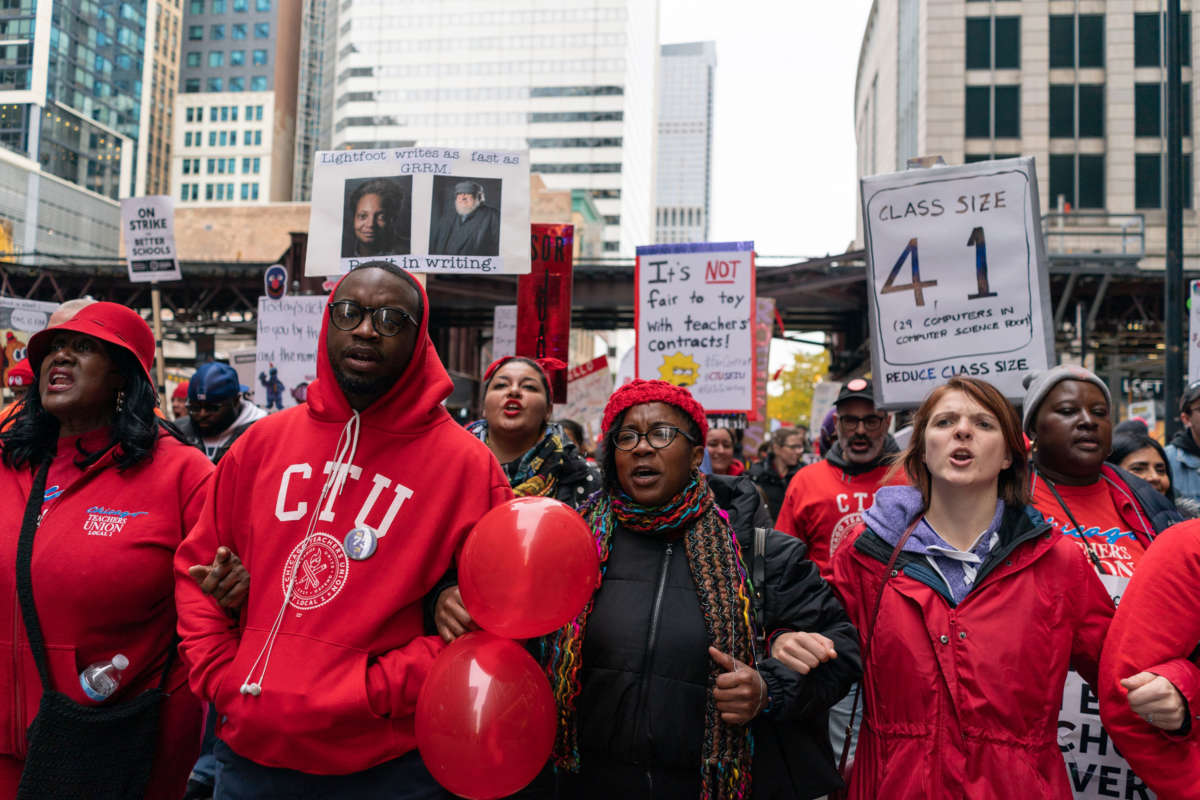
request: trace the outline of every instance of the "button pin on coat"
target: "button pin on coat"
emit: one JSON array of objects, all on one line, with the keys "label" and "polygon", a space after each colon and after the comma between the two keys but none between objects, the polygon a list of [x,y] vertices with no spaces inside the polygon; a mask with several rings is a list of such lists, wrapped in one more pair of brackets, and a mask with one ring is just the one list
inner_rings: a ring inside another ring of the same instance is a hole
[{"label": "button pin on coat", "polygon": [[360,526],[352,529],[346,534],[343,544],[345,552],[350,559],[361,561],[371,557],[376,551],[378,544],[378,534],[374,529],[368,526]]}]

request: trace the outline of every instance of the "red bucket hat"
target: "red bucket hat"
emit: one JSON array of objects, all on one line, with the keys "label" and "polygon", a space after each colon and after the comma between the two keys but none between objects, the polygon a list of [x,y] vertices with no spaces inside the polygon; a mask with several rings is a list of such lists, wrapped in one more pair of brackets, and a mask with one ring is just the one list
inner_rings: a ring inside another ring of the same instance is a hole
[{"label": "red bucket hat", "polygon": [[155,349],[155,340],[150,328],[138,313],[122,305],[109,302],[95,302],[83,308],[70,320],[54,327],[43,329],[30,338],[27,348],[28,359],[35,374],[40,373],[40,366],[56,331],[72,331],[86,334],[130,352],[141,365],[148,380],[154,385],[151,370]]},{"label": "red bucket hat", "polygon": [[602,421],[603,434],[607,435],[617,416],[630,407],[646,403],[661,402],[677,407],[694,421],[699,429],[701,444],[707,439],[708,425],[704,409],[686,388],[660,380],[645,380],[637,379],[616,389],[610,397],[605,408]]}]

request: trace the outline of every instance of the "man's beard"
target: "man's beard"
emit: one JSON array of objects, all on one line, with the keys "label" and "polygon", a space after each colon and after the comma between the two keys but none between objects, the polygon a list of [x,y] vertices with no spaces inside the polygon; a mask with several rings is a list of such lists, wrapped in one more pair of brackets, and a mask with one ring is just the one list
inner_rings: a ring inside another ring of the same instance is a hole
[{"label": "man's beard", "polygon": [[460,217],[464,218],[468,216],[478,208],[480,204],[478,201],[468,207],[464,204],[456,203],[456,211]]},{"label": "man's beard", "polygon": [[381,396],[388,391],[396,381],[396,377],[384,375],[368,378],[360,377],[346,373],[335,364],[331,364],[336,382],[341,389],[344,395],[363,397]]}]

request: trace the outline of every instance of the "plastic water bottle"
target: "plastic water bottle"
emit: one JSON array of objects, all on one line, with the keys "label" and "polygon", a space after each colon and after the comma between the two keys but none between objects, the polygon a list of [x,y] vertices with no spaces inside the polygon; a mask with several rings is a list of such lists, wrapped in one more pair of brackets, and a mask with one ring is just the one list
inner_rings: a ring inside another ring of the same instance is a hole
[{"label": "plastic water bottle", "polygon": [[116,654],[109,660],[94,663],[85,668],[80,674],[80,680],[81,688],[88,698],[97,702],[102,702],[108,699],[116,690],[120,684],[121,672],[128,668],[129,664],[127,657],[122,654]]}]

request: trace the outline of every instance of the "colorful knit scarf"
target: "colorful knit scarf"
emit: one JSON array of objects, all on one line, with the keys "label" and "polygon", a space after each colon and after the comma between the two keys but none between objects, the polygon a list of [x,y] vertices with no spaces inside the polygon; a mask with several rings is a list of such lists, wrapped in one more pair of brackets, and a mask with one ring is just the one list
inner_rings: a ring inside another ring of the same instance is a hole
[{"label": "colorful knit scarf", "polygon": [[[510,472],[510,484],[515,496],[551,496],[557,487],[559,468],[563,461],[563,432],[558,424],[550,423],[545,426],[543,438],[522,456],[518,462],[514,473],[506,466],[506,471]],[[468,425],[466,429],[487,444],[488,426],[486,420],[480,419]]]},{"label": "colorful knit scarf", "polygon": [[[754,664],[748,581],[734,532],[716,504],[704,476],[696,472],[683,492],[661,507],[642,507],[618,489],[596,493],[579,511],[591,526],[601,563],[602,580],[611,546],[613,532],[618,525],[640,534],[657,536],[685,527],[685,550],[711,645],[746,664]],[[752,740],[748,726],[730,726],[721,720],[711,693],[721,669],[710,661],[702,754],[702,800],[734,800],[750,796]],[[546,638],[545,669],[553,689],[559,717],[553,759],[557,766],[574,772],[580,768],[576,714],[576,702],[579,694],[583,644],[588,617],[594,605],[594,595],[576,619]]]}]

